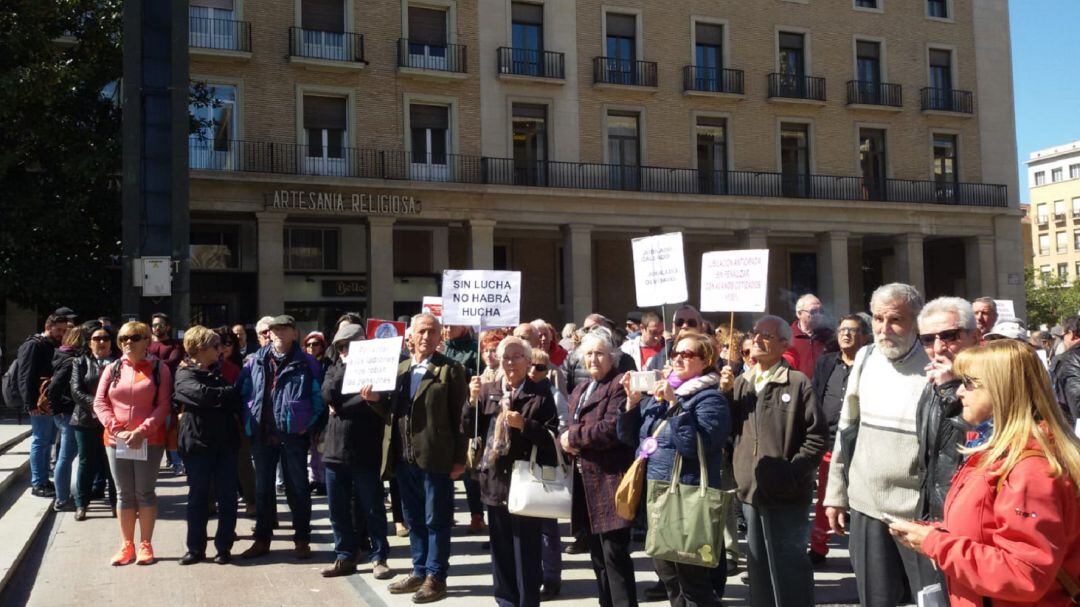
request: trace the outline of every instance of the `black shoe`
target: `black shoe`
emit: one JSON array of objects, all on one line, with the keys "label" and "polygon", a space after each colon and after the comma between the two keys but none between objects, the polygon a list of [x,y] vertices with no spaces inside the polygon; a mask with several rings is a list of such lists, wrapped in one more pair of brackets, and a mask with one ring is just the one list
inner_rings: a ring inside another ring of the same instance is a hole
[{"label": "black shoe", "polygon": [[584,537],[576,540],[564,548],[563,552],[570,555],[586,553],[589,553],[588,541]]},{"label": "black shoe", "polygon": [[92,490],[90,497],[91,500],[100,500],[105,498],[105,488],[103,487]]},{"label": "black shoe", "polygon": [[205,559],[205,554],[191,552],[189,551],[183,555],[179,562],[181,565],[185,566],[190,565],[201,562]]},{"label": "black shoe", "polygon": [[666,588],[662,582],[658,581],[655,584],[645,589],[643,593],[646,600],[653,601],[666,600],[668,597]]},{"label": "black shoe", "polygon": [[55,498],[55,490],[46,485],[40,485],[32,488],[32,495],[37,497],[50,498]]},{"label": "black shoe", "polygon": [[827,559],[827,556],[811,549],[808,553],[808,556],[811,563],[815,568],[826,563]]},{"label": "black shoe", "polygon": [[68,500],[61,502],[58,501],[53,504],[53,510],[56,512],[72,512],[76,510],[75,505],[73,499],[68,499]]},{"label": "black shoe", "polygon": [[561,588],[561,584],[545,584],[543,585],[539,595],[539,600],[543,602],[552,600],[560,594]]},{"label": "black shoe", "polygon": [[737,558],[727,558],[726,561],[726,577],[731,577],[735,575],[739,572],[739,564]]},{"label": "black shoe", "polygon": [[214,559],[214,563],[221,565],[229,564],[231,561],[231,553],[227,551],[219,552]]}]

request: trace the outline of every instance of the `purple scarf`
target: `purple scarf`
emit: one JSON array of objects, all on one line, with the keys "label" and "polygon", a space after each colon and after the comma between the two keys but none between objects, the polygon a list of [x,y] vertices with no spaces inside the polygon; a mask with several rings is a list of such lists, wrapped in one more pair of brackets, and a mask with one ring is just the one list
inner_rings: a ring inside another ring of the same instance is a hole
[{"label": "purple scarf", "polygon": [[669,374],[667,378],[667,382],[673,390],[677,390],[681,385],[688,381],[695,379],[701,375],[697,375],[686,379],[679,378],[673,369]]}]

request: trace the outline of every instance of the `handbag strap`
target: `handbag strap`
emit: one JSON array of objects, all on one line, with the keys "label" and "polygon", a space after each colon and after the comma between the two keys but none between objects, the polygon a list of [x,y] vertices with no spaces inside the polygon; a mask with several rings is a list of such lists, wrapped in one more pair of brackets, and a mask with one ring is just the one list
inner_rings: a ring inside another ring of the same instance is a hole
[{"label": "handbag strap", "polygon": [[[566,464],[562,450],[555,435],[549,429],[547,433],[551,436],[553,443],[557,461],[557,465],[561,468],[565,468]],[[535,467],[538,449],[537,445],[534,444],[531,450],[529,464],[530,462],[530,468]]]},{"label": "handbag strap", "polygon": [[[706,495],[708,484],[708,474],[703,443],[700,434],[695,431],[697,453],[699,462],[699,492],[702,496]],[[675,462],[673,466],[672,477],[668,492],[673,494],[680,483],[683,456],[676,450]]]}]

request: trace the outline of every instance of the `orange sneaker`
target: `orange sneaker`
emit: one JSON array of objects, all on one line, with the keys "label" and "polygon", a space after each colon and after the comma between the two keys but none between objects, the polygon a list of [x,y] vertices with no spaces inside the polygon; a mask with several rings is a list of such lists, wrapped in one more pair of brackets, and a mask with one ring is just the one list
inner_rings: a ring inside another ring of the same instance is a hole
[{"label": "orange sneaker", "polygon": [[155,563],[155,558],[152,546],[150,541],[144,540],[139,543],[138,556],[136,563],[139,565],[149,565]]},{"label": "orange sneaker", "polygon": [[135,559],[135,547],[133,542],[125,541],[119,551],[111,559],[110,564],[114,566],[121,566],[131,564]]}]

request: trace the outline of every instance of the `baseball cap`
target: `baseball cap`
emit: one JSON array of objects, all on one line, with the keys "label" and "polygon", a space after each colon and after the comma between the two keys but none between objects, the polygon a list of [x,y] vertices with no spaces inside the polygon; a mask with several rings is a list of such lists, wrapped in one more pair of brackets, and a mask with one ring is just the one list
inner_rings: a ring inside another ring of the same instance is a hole
[{"label": "baseball cap", "polygon": [[63,317],[71,319],[75,318],[78,315],[69,307],[63,306],[56,309],[53,313],[54,317],[55,316]]},{"label": "baseball cap", "polygon": [[1027,340],[1028,336],[1027,330],[1023,325],[1016,321],[1002,321],[994,325],[991,330],[984,334],[984,339],[988,338],[999,339],[1008,339]]}]

